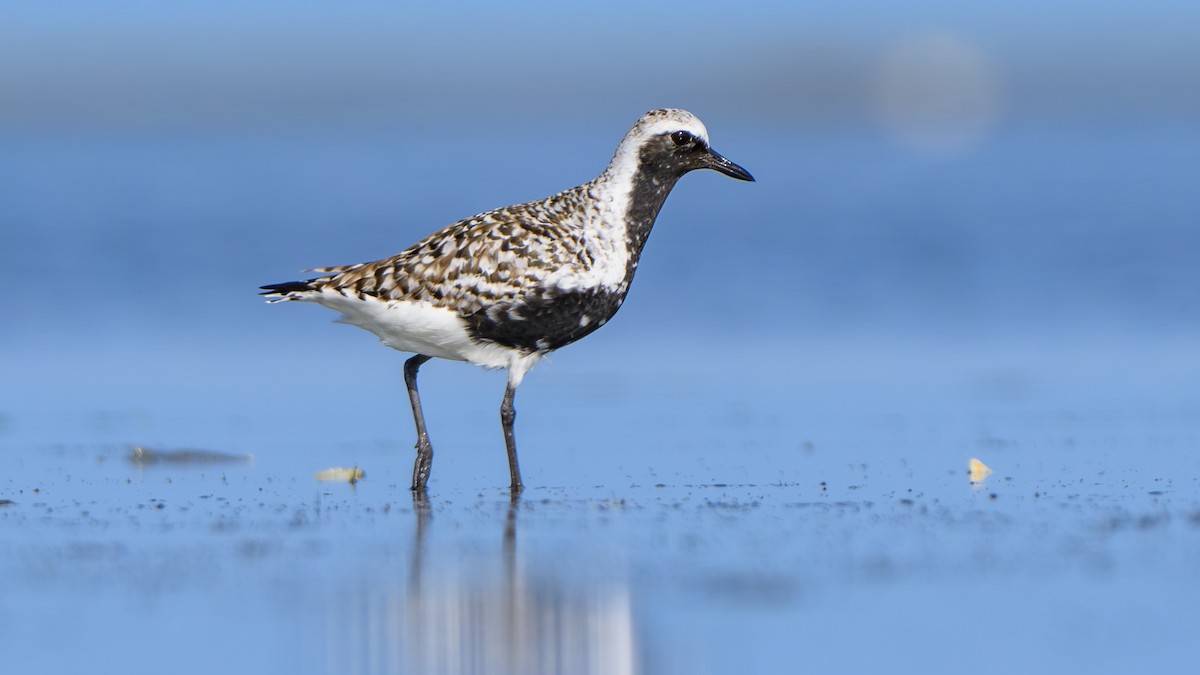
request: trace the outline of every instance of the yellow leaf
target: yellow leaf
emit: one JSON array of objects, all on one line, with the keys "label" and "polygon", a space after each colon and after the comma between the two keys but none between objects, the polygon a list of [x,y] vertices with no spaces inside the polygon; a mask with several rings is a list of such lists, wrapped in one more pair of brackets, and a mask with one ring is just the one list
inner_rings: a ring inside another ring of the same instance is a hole
[{"label": "yellow leaf", "polygon": [[981,483],[992,473],[992,469],[977,458],[971,458],[969,461],[969,478],[971,483]]},{"label": "yellow leaf", "polygon": [[365,474],[363,470],[356,467],[350,468],[333,467],[318,472],[314,474],[315,478],[320,481],[329,482],[348,482],[352,484],[364,478]]}]

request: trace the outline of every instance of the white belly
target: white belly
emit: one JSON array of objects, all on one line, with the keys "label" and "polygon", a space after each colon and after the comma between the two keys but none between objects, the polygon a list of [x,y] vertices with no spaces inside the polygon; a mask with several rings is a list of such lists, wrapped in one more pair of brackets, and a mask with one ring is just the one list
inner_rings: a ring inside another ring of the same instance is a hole
[{"label": "white belly", "polygon": [[362,298],[348,297],[326,288],[311,300],[343,314],[338,321],[358,326],[378,336],[383,344],[400,351],[451,360],[465,361],[489,368],[506,368],[511,366],[514,358],[521,356],[517,350],[495,344],[479,343],[471,339],[465,322],[453,310],[436,307],[427,302],[399,301],[384,301],[371,297]]}]

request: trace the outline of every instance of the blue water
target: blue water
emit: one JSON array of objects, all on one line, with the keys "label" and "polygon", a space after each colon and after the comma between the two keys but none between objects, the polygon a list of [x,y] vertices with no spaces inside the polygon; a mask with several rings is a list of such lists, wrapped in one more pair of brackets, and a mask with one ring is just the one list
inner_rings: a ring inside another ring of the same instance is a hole
[{"label": "blue water", "polygon": [[[1191,128],[1109,130],[1104,136],[1063,129],[1011,129],[977,155],[950,163],[915,159],[869,134],[801,135],[710,121],[715,147],[754,171],[760,182],[742,185],[715,175],[689,175],[665,206],[627,305],[609,327],[540,363],[517,397],[526,497],[510,507],[496,411],[504,377],[458,364],[429,363],[421,377],[436,454],[429,506],[414,507],[406,491],[412,432],[400,382],[401,357],[313,306],[265,306],[254,294],[257,284],[295,278],[299,268],[386,256],[453,218],[580,183],[602,166],[620,126],[578,139],[576,152],[533,134],[411,137],[401,131],[8,140],[3,168],[4,266],[11,280],[0,354],[0,450],[5,460],[0,631],[6,645],[34,646],[35,661],[6,648],[8,665],[23,672],[160,672],[687,672],[918,669],[924,672],[1175,669],[1190,661],[1190,616],[1197,590],[1200,425],[1197,200],[1191,187],[1200,138]],[[252,464],[136,466],[126,460],[132,445],[253,454]],[[316,483],[311,474],[329,466],[363,466],[368,478],[357,487]],[[966,482],[965,461],[978,455],[998,470],[982,488]]]},{"label": "blue water", "polygon": [[[265,1],[229,22],[231,9],[193,7],[169,18],[134,1],[103,17],[21,11],[0,52],[23,67],[0,75],[0,260],[7,282],[0,315],[0,638],[3,672],[355,673],[1092,672],[1185,671],[1191,664],[1200,563],[1200,125],[1195,124],[1194,51],[1185,7],[1157,3],[1132,20],[1105,6],[1087,14],[928,8],[806,12],[793,7],[688,8],[692,22],[726,30],[696,50],[698,27],[661,36],[678,12],[607,13],[576,37],[550,30],[571,16],[550,12],[526,26],[514,16],[385,13],[297,14],[285,26]],[[422,368],[421,386],[436,454],[428,503],[413,503],[407,490],[413,440],[398,354],[316,306],[265,306],[256,287],[300,277],[304,268],[387,257],[459,217],[574,186],[600,172],[626,127],[647,107],[685,104],[707,121],[714,147],[755,174],[753,185],[709,173],[685,177],[664,207],[625,307],[605,329],[541,362],[520,387],[517,429],[527,493],[511,503],[497,415],[504,375],[437,361]],[[976,144],[952,158],[912,151],[876,122],[868,101],[873,61],[897,39],[939,17],[995,61],[1005,78],[1005,110]],[[133,464],[132,447],[248,454],[251,461]],[[672,45],[663,62],[595,56],[611,34]],[[478,37],[551,35],[489,58]],[[314,471],[360,466],[368,477],[355,486],[316,482]],[[996,470],[982,485],[966,479],[971,456]]]},{"label": "blue water", "polygon": [[[715,147],[753,170],[760,182],[742,185],[713,173],[688,176],[671,196],[650,241],[629,300],[611,326],[538,368],[539,377],[552,377],[556,363],[583,365],[633,378],[639,365],[759,382],[785,373],[796,377],[791,395],[803,396],[805,379],[861,377],[956,377],[1047,370],[1049,377],[1147,377],[1186,382],[1198,366],[1194,336],[1200,326],[1200,200],[1191,188],[1200,160],[1200,128],[1108,129],[1103,134],[1065,129],[1013,129],[972,157],[950,162],[922,161],[869,134],[783,136],[775,129],[712,123]],[[379,406],[363,420],[380,436],[396,426],[392,407],[401,356],[374,347],[370,335],[327,323],[328,313],[309,306],[265,307],[255,295],[257,285],[300,277],[304,267],[371,260],[398,251],[438,226],[499,204],[536,197],[584,181],[600,170],[625,122],[563,154],[557,140],[530,134],[414,137],[397,130],[359,135],[337,132],[190,137],[28,138],[4,143],[0,180],[11,189],[0,207],[6,242],[0,260],[14,285],[4,302],[8,319],[0,336],[7,384],[0,392],[7,414],[87,412],[98,404],[185,410],[190,414],[294,410],[297,401],[326,392],[323,405]],[[485,376],[447,365],[444,377],[487,381]]]}]

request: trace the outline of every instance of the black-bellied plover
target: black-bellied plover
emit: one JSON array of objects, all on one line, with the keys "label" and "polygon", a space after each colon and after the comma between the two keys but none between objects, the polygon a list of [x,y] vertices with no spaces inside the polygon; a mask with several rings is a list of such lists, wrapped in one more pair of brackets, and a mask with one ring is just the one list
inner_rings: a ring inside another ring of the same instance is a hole
[{"label": "black-bellied plover", "polygon": [[662,205],[678,179],[694,169],[713,169],[736,179],[754,181],[750,173],[711,149],[705,126],[692,113],[677,109],[658,109],[643,115],[623,138],[607,168],[596,179],[542,200],[500,208],[451,224],[397,255],[374,262],[314,269],[319,278],[262,286],[270,302],[311,301],[343,313],[341,321],[367,329],[393,349],[416,354],[405,362],[404,375],[418,437],[411,489],[423,492],[429,476],[433,452],[423,417],[417,386],[418,367],[434,357],[507,370],[507,384],[500,410],[513,492],[522,490],[514,434],[514,394],[526,373],[546,354],[583,338],[607,322],[621,307],[638,264],[640,254]]}]

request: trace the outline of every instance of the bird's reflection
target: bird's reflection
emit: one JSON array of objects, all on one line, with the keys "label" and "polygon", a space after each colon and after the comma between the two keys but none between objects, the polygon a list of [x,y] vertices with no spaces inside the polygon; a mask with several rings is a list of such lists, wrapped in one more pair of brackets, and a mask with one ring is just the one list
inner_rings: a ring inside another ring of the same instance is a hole
[{"label": "bird's reflection", "polygon": [[512,496],[506,508],[497,565],[485,565],[484,571],[466,571],[452,559],[441,559],[452,551],[439,544],[434,503],[424,494],[415,494],[413,501],[415,523],[407,580],[386,579],[360,587],[357,592],[344,593],[328,607],[326,637],[327,670],[332,673],[532,673],[624,674],[637,672],[638,656],[629,592],[625,585],[563,582],[559,575],[536,574],[526,570],[518,551],[519,496]]}]

